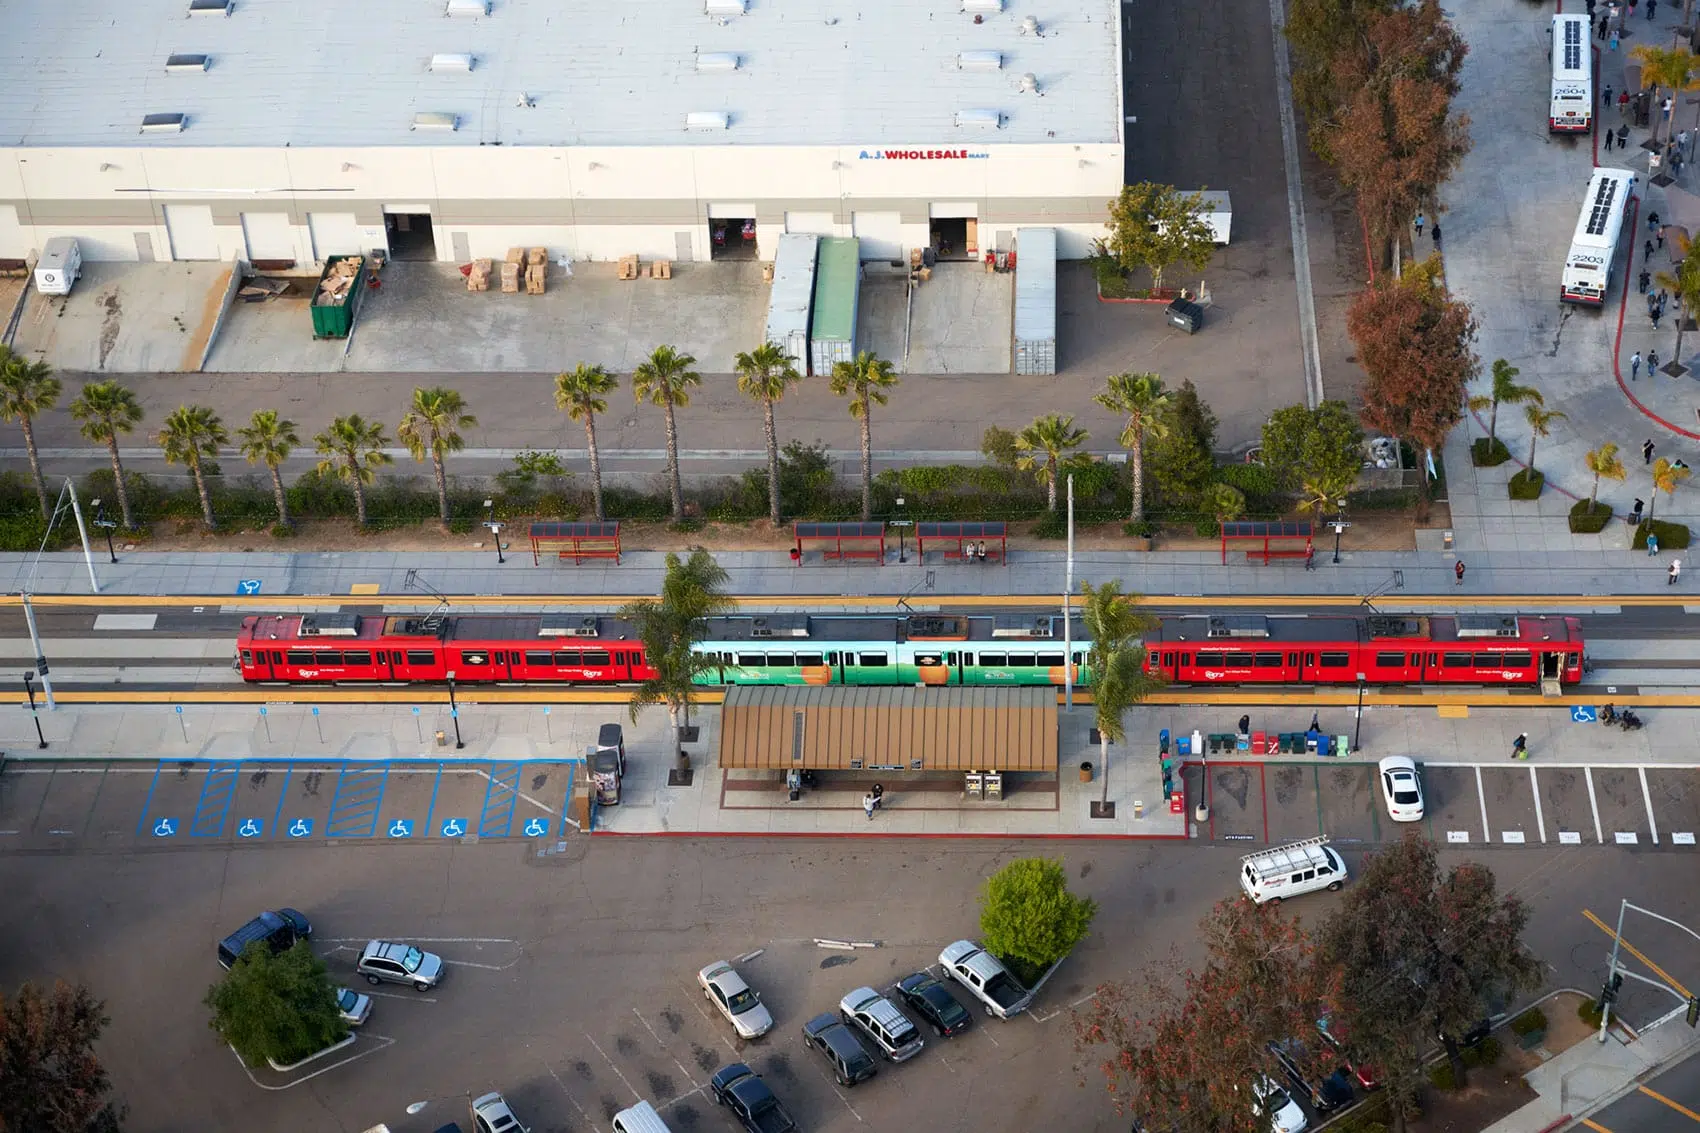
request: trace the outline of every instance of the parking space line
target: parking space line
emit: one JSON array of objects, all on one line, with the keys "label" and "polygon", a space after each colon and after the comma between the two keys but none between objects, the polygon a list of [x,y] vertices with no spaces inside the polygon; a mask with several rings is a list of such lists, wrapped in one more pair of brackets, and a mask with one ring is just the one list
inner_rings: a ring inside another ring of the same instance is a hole
[{"label": "parking space line", "polygon": [[[1626,939],[1618,938],[1622,948],[1644,964],[1656,975],[1660,977],[1666,984],[1685,998],[1693,994],[1682,984],[1671,976]],[[1615,935],[1613,928],[1587,909],[1583,909],[1581,914],[1609,937]]]},{"label": "parking space line", "polygon": [[1656,846],[1659,842],[1659,835],[1650,795],[1645,766],[1640,766],[1637,770],[1643,792],[1644,802],[1648,820],[1651,839]]},{"label": "parking space line", "polygon": [[221,833],[235,796],[240,766],[239,762],[227,763],[212,763],[206,770],[202,789],[191,818],[189,834],[195,837],[214,837]]},{"label": "parking space line", "polygon": [[1530,764],[1528,768],[1535,811],[1541,841],[1544,845],[1548,840],[1544,825],[1544,818],[1535,765]]},{"label": "parking space line", "polygon": [[569,817],[570,804],[573,797],[573,790],[576,777],[576,771],[579,761],[573,760],[568,762],[568,782],[561,810],[558,837],[564,837],[570,824],[577,830],[579,825]]},{"label": "parking space line", "polygon": [[285,778],[279,792],[278,801],[271,828],[275,834],[280,828],[281,814],[288,797],[288,791],[293,772],[293,764],[285,765]]},{"label": "parking space line", "polygon": [[701,1086],[686,1068],[669,1049],[638,1009],[633,1007],[633,1013],[655,1040],[658,1046],[673,1059],[682,1076],[700,1090]]},{"label": "parking space line", "polygon": [[165,765],[164,761],[160,761],[156,766],[144,803],[141,815],[138,821],[136,833],[137,838],[144,836],[151,810],[151,800],[157,785],[158,779]]},{"label": "parking space line", "polygon": [[642,1095],[634,1088],[629,1080],[588,1032],[584,1032],[587,1039],[591,1044],[604,1059],[616,1075],[633,1095],[634,1100],[643,1100]]},{"label": "parking space line", "polygon": [[1485,799],[1485,794],[1480,765],[1476,765],[1474,769],[1482,826],[1484,842],[1490,846],[1493,842]]},{"label": "parking space line", "polygon": [[689,1000],[702,1018],[710,1024],[717,1039],[722,1042],[736,1059],[740,1053],[734,1044],[725,1036],[716,1020],[705,1010],[698,996],[690,996]]},{"label": "parking space line", "polygon": [[377,829],[381,802],[387,783],[389,763],[385,761],[377,766],[344,763],[339,770],[337,784],[326,822],[326,836],[334,838],[349,837],[371,838]]},{"label": "parking space line", "polygon": [[1270,842],[1269,833],[1267,799],[1266,764],[1260,762],[1259,766],[1260,778],[1260,793],[1262,806],[1264,841],[1266,845]]},{"label": "parking space line", "polygon": [[428,834],[432,828],[432,821],[434,817],[436,804],[444,771],[443,763],[438,763],[427,813],[423,827],[424,832]]},{"label": "parking space line", "polygon": [[1604,844],[1603,831],[1598,811],[1596,791],[1591,772],[1591,767],[1584,767],[1584,772],[1593,819],[1597,843]]},{"label": "parking space line", "polygon": [[1320,783],[1320,770],[1318,764],[1313,764],[1313,781],[1315,788],[1315,798],[1318,820],[1318,835],[1326,834],[1324,814],[1321,800],[1322,790]]},{"label": "parking space line", "polygon": [[1639,1092],[1653,1099],[1682,1114],[1695,1122],[1700,1123],[1700,1113],[1644,1085],[1637,1086]]},{"label": "parking space line", "polygon": [[1589,1118],[1585,1117],[1580,1119],[1582,1124],[1596,1133],[1613,1133],[1613,1131]]},{"label": "parking space line", "polygon": [[594,1130],[600,1129],[592,1120],[589,1114],[567,1088],[560,1077],[549,1064],[546,1059],[540,1059],[541,1063],[560,1089],[590,1128]]},{"label": "parking space line", "polygon": [[480,816],[478,832],[480,838],[507,837],[511,830],[523,765],[519,763],[491,764],[487,774],[487,790]]}]

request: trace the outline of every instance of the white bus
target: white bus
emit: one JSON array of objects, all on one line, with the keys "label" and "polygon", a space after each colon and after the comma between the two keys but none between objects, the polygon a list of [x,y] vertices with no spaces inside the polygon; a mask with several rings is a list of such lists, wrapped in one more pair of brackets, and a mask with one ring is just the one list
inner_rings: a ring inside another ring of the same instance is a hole
[{"label": "white bus", "polygon": [[1559,14],[1552,18],[1549,54],[1552,66],[1549,118],[1549,132],[1586,133],[1592,126],[1594,94],[1589,21],[1583,14]]},{"label": "white bus", "polygon": [[1637,180],[1632,171],[1616,168],[1597,168],[1592,174],[1564,268],[1560,301],[1598,307],[1602,306],[1611,283],[1613,265],[1628,203]]}]

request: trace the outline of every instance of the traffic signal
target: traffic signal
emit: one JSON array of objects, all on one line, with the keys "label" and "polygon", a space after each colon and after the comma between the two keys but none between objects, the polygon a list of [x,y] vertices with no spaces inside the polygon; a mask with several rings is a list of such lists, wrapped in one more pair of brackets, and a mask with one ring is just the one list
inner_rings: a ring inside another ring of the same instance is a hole
[{"label": "traffic signal", "polygon": [[1615,1002],[1618,992],[1622,985],[1623,975],[1614,971],[1604,985],[1596,1009],[1602,1012],[1606,1006]]},{"label": "traffic signal", "polygon": [[1692,1029],[1700,1022],[1700,997],[1690,996],[1687,1001],[1686,1022]]}]

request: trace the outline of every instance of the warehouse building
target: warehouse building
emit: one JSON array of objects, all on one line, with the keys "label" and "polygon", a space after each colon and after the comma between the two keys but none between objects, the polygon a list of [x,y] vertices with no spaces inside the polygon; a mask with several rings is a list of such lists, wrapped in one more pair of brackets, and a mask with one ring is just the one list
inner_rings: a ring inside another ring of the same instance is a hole
[{"label": "warehouse building", "polygon": [[772,259],[784,232],[856,238],[863,259],[897,259],[927,243],[954,259],[1010,248],[1018,226],[1054,227],[1060,257],[1084,257],[1123,181],[1119,5],[1113,0],[1042,6],[1031,0],[375,0],[330,5],[288,0],[14,0],[0,7],[0,46],[11,97],[0,103],[0,259],[35,258],[50,237],[75,236],[86,260],[246,260],[274,268],[375,248],[397,259],[459,262],[502,255],[510,245],[546,245],[554,258]]}]

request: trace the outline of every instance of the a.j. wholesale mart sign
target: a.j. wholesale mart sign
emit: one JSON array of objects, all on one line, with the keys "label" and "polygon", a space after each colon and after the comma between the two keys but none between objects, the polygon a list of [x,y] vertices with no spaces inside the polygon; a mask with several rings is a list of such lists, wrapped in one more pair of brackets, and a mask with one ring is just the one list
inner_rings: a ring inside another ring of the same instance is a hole
[{"label": "a.j. wholesale mart sign", "polygon": [[862,149],[859,155],[860,160],[968,160],[989,158],[989,153],[971,151],[964,149]]}]

